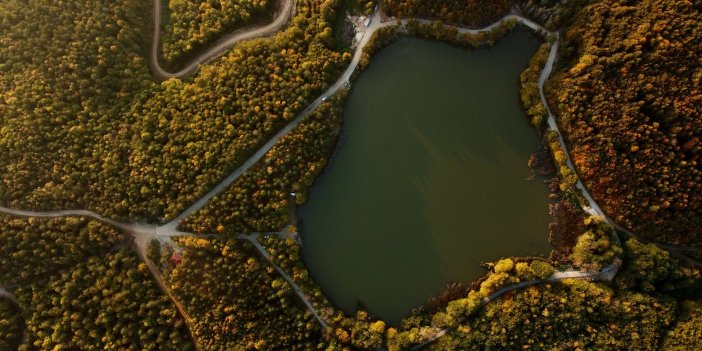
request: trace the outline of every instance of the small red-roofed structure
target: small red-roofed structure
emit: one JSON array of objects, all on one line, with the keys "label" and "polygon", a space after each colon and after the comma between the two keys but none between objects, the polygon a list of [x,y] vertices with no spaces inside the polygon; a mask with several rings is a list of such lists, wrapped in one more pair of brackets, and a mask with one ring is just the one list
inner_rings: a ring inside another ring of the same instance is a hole
[{"label": "small red-roofed structure", "polygon": [[174,251],[170,259],[172,263],[174,266],[178,266],[182,261],[182,258],[180,254]]}]

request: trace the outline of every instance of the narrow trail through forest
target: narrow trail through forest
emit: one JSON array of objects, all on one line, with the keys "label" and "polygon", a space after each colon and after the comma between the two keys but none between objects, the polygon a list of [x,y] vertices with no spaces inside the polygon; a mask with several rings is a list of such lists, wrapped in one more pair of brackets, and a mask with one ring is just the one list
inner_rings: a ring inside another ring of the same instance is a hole
[{"label": "narrow trail through forest", "polygon": [[[317,320],[325,331],[328,327],[327,323],[324,320],[318,313],[307,296],[297,283],[280,267],[273,262],[267,249],[258,242],[258,238],[263,235],[274,235],[284,239],[287,238],[291,238],[288,233],[282,232],[276,232],[262,233],[255,232],[247,234],[239,234],[233,237],[235,240],[244,240],[250,242],[259,253],[286,281],[291,287],[295,293]],[[189,237],[210,239],[213,238],[222,238],[222,235],[214,234],[199,234],[185,233],[181,236]]]},{"label": "narrow trail through forest", "polygon": [[185,307],[175,295],[175,294],[166,284],[163,279],[163,276],[155,265],[145,254],[142,250],[137,250],[139,258],[144,262],[151,273],[155,282],[159,288],[172,302],[183,319],[188,333],[192,341],[196,351],[203,350],[197,338],[194,333],[193,320],[190,316]]},{"label": "narrow trail through forest", "polygon": [[276,270],[286,281],[292,288],[294,292],[298,295],[309,311],[313,314],[324,330],[328,328],[326,321],[321,317],[313,306],[311,302],[304,293],[302,289],[293,280],[282,268],[272,262],[269,252],[257,241],[259,235],[257,232],[256,234],[242,235],[241,238],[249,241],[259,252]]},{"label": "narrow trail through forest", "polygon": [[19,306],[19,304],[14,295],[3,287],[1,285],[0,288],[0,298],[5,298],[9,300],[14,303],[14,304]]},{"label": "narrow trail through forest", "polygon": [[[398,25],[406,26],[409,20],[381,22],[381,10],[377,10],[373,15],[358,44],[350,64],[340,78],[227,177],[171,221],[163,225],[156,225],[140,223],[124,223],[103,217],[91,211],[83,210],[41,211],[18,210],[0,206],[0,213],[16,216],[29,217],[46,217],[51,218],[73,216],[91,218],[123,230],[133,236],[138,249],[138,255],[146,264],[159,287],[171,299],[188,326],[188,331],[195,341],[191,319],[183,306],[164,282],[162,275],[146,255],[146,248],[151,240],[166,237],[169,241],[172,236],[199,236],[179,231],[177,227],[180,221],[203,207],[215,196],[223,191],[265,155],[279,140],[299,125],[302,120],[347,83],[359,64],[365,47],[377,29]],[[174,73],[165,72],[158,63],[158,52],[160,36],[161,10],[161,0],[154,0],[154,36],[150,61],[156,77],[160,79],[183,76],[194,72],[198,66],[216,57],[237,42],[273,33],[283,27],[290,18],[294,10],[294,0],[280,0],[284,3],[272,23],[263,27],[253,28],[231,34],[220,44],[202,54],[181,71]],[[559,33],[551,32],[534,22],[518,15],[508,15],[491,25],[482,29],[470,29],[455,27],[459,33],[477,34],[491,31],[508,21],[515,21],[546,37],[554,37],[548,60],[541,73],[538,84],[542,101],[548,112],[548,123],[550,130],[557,132],[562,148],[566,151],[568,167],[575,171],[555,118],[546,100],[543,88],[554,67],[560,43]],[[617,258],[614,262],[600,271],[592,272],[571,270],[556,272],[548,279],[523,282],[497,291],[482,301],[482,306],[505,293],[526,286],[569,279],[612,280],[623,262]],[[288,283],[325,330],[328,324],[321,318],[305,294],[286,272],[277,265],[273,263],[267,250],[257,242],[258,233],[237,235],[239,240],[248,240]],[[616,226],[605,214],[590,195],[582,182],[578,179],[577,188],[589,203],[582,208],[590,214],[595,215]],[[446,329],[438,332],[435,338],[415,348],[420,348],[434,341],[450,330]],[[4,293],[10,293],[0,288],[0,296]],[[421,23],[430,23],[431,21],[420,19]],[[683,250],[686,248],[672,247],[674,249]]]},{"label": "narrow trail through forest", "polygon": [[[17,308],[22,317],[26,323],[28,316],[27,312],[23,309],[21,304],[17,300],[14,294],[7,290],[5,286],[0,286],[0,299],[6,299],[13,303]],[[29,336],[27,328],[25,328],[22,333],[22,337],[23,343],[27,341]]]},{"label": "narrow trail through forest", "polygon": [[171,78],[180,78],[194,73],[200,65],[205,64],[211,60],[217,58],[238,42],[277,33],[282,27],[286,25],[293,13],[295,8],[295,0],[278,0],[278,6],[272,22],[263,26],[256,26],[243,28],[239,29],[220,38],[215,46],[208,49],[196,57],[183,68],[176,72],[169,72],[162,68],[159,62],[159,55],[161,44],[162,20],[162,0],[153,0],[153,10],[154,14],[153,19],[154,25],[152,42],[149,61],[150,66],[155,77],[161,80],[165,80]]}]

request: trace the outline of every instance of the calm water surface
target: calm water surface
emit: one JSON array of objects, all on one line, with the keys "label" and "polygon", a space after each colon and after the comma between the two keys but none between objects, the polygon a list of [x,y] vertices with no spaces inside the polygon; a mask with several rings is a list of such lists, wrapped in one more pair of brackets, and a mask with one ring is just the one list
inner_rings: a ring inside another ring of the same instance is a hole
[{"label": "calm water surface", "polygon": [[299,210],[303,221],[304,257],[311,272],[334,303],[349,313],[360,305],[392,324],[407,316],[412,308],[420,305],[452,281],[472,281],[485,273],[479,262],[507,256],[547,253],[547,188],[541,179],[527,180],[533,175],[527,165],[528,157],[539,147],[538,133],[529,126],[519,104],[518,76],[541,42],[526,31],[515,31],[491,49],[470,51],[415,38],[403,38],[374,57],[370,67],[355,84],[347,104],[341,144],[326,172],[312,189],[308,203]]}]

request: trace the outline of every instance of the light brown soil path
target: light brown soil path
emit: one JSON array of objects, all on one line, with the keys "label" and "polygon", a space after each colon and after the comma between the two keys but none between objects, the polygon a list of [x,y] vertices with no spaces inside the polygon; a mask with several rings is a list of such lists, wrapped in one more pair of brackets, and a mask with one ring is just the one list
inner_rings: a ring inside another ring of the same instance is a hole
[{"label": "light brown soil path", "polygon": [[154,25],[153,32],[153,37],[150,54],[149,63],[155,77],[161,80],[166,80],[170,78],[178,78],[189,75],[197,70],[198,66],[206,63],[213,59],[218,57],[235,44],[241,41],[264,36],[276,33],[285,25],[292,16],[295,6],[295,0],[279,0],[279,5],[274,18],[273,22],[263,26],[256,26],[239,29],[222,37],[215,46],[208,49],[196,57],[191,61],[182,69],[176,72],[168,72],[161,67],[159,61],[159,49],[161,45],[162,0],[153,0],[153,9],[154,13],[153,20]]},{"label": "light brown soil path", "polygon": [[[16,216],[33,217],[52,217],[79,216],[91,218],[119,228],[133,235],[138,249],[138,255],[146,264],[159,287],[171,299],[188,326],[189,331],[195,342],[192,330],[192,321],[187,312],[164,282],[160,272],[145,254],[148,243],[158,237],[169,237],[192,234],[180,232],[177,228],[180,221],[201,208],[211,199],[224,190],[259,160],[283,137],[295,128],[303,119],[331,96],[335,94],[347,83],[359,64],[364,48],[376,30],[398,24],[392,20],[385,22],[381,22],[381,11],[376,11],[358,44],[351,63],[341,77],[287,125],[276,134],[237,169],[173,220],[163,225],[118,222],[86,210],[44,211],[29,211],[0,207],[0,213]],[[163,79],[174,77],[181,77],[195,71],[199,65],[205,63],[221,54],[235,43],[240,41],[274,33],[284,26],[294,11],[294,0],[283,0],[283,7],[276,15],[274,22],[266,26],[239,31],[231,34],[218,45],[208,50],[199,56],[185,68],[179,72],[171,73],[164,71],[158,63],[161,15],[160,0],[154,0],[154,36],[150,61],[156,77]],[[549,57],[539,79],[541,99],[549,114],[548,123],[550,129],[557,132],[563,149],[567,151],[567,146],[560,134],[556,119],[548,105],[542,88],[553,69],[557,56],[560,40],[558,32],[550,32],[534,22],[517,15],[508,15],[497,22],[482,29],[457,28],[459,32],[474,34],[491,31],[507,21],[516,21],[541,35],[555,37]],[[485,304],[505,293],[525,286],[568,279],[612,280],[622,262],[618,259],[600,271],[592,272],[569,270],[556,273],[546,280],[524,282],[498,290],[483,301]],[[267,251],[255,240],[257,233],[240,235],[238,239],[249,240],[286,280],[315,316],[323,327],[327,327],[326,322],[317,314],[310,301],[286,273],[271,261]],[[582,182],[578,181],[576,186],[589,203],[582,205],[585,211],[601,218],[615,226],[592,198]],[[435,337],[420,348],[444,335],[449,330],[439,330]],[[682,250],[689,249],[683,247],[661,246],[670,250]],[[572,161],[568,157],[568,166],[574,171]],[[403,26],[407,24],[407,19],[399,22]],[[418,20],[424,23],[431,22],[427,20]]]}]

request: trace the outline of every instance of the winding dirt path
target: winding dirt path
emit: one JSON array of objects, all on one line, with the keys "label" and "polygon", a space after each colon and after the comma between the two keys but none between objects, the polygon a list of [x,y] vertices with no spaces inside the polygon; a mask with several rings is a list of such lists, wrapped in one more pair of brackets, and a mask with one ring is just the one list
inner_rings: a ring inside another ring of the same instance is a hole
[{"label": "winding dirt path", "polygon": [[[10,209],[5,207],[0,207],[0,212],[16,216],[35,217],[50,217],[81,216],[91,218],[127,231],[134,236],[139,255],[146,264],[160,288],[171,298],[186,322],[191,321],[186,311],[163,282],[163,278],[152,262],[146,256],[146,247],[151,240],[160,236],[168,237],[192,234],[181,232],[177,229],[179,222],[203,207],[215,196],[223,191],[258,161],[283,137],[299,125],[304,118],[330,97],[335,94],[347,83],[359,64],[364,48],[377,29],[398,25],[395,21],[381,22],[380,11],[376,11],[358,44],[351,63],[337,81],[267,142],[239,167],[206,194],[171,221],[161,226],[139,223],[122,223],[101,216],[91,211],[81,210],[47,211],[41,212]],[[537,24],[527,19],[514,15],[508,15],[497,22],[482,29],[472,29],[458,28],[458,32],[474,34],[491,31],[508,21],[517,21],[539,33],[557,35],[557,33],[550,33]],[[309,300],[300,289],[285,272],[271,261],[267,251],[248,235],[240,238],[251,241],[261,253],[291,285],[296,293],[311,310],[322,326],[327,327],[326,322],[319,316]],[[558,48],[558,39],[552,47],[548,62],[542,72],[539,84],[542,100],[548,109],[543,92],[543,84],[552,71]],[[556,273],[562,276],[554,275],[554,279],[578,278],[596,279],[603,278],[611,273],[595,272],[580,272],[571,271]],[[160,2],[155,0],[155,23],[160,23]],[[186,69],[193,70],[210,55],[216,51],[210,51],[202,55],[203,59]],[[558,132],[554,117],[549,108],[549,125]],[[593,200],[595,214],[604,215]],[[270,30],[271,25],[258,29],[257,34]],[[581,189],[586,197],[590,199],[586,189],[579,183]],[[233,37],[228,41],[243,40],[241,36]],[[409,21],[403,20],[399,24],[406,25]],[[430,23],[426,20],[418,20],[423,23]],[[502,293],[510,291],[508,286]],[[292,4],[293,0],[289,0],[287,4]],[[155,43],[152,49],[159,47]],[[562,137],[560,142],[565,147]],[[521,287],[516,285],[511,290]],[[157,56],[152,55],[152,60]],[[568,164],[572,167],[569,159]]]},{"label": "winding dirt path", "polygon": [[[155,266],[146,256],[146,247],[151,240],[158,237],[187,236],[192,234],[181,232],[177,229],[179,222],[204,206],[215,196],[223,191],[259,160],[284,136],[297,127],[304,118],[330,97],[335,94],[347,83],[359,64],[364,48],[376,30],[398,24],[392,21],[381,22],[381,11],[375,11],[359,43],[349,66],[339,79],[234,171],[206,194],[171,221],[161,226],[138,223],[122,223],[101,216],[91,211],[83,210],[48,211],[27,211],[0,207],[0,212],[15,216],[56,218],[54,217],[77,216],[91,218],[121,229],[133,235],[138,249],[138,255],[146,264],[160,288],[169,296],[188,326],[189,333],[193,337],[191,319],[186,310],[164,283],[161,274]],[[283,27],[294,11],[294,0],[282,0],[283,6],[272,23],[262,27],[239,31],[231,34],[218,45],[201,54],[186,67],[178,72],[170,73],[162,69],[158,62],[158,51],[160,40],[161,6],[160,0],[154,0],[154,39],[152,43],[150,63],[156,77],[162,79],[185,76],[195,71],[199,65],[205,63],[221,54],[236,42],[273,33]],[[516,15],[508,15],[495,23],[482,29],[457,28],[460,33],[476,34],[491,31],[507,21],[516,21],[544,36],[554,36],[557,40],[552,44],[548,60],[540,75],[539,84],[541,99],[549,114],[548,123],[550,129],[558,133],[560,142],[568,157],[567,165],[574,170],[573,165],[553,114],[547,103],[543,90],[544,83],[552,72],[560,43],[559,33],[549,31],[534,22]],[[524,282],[498,290],[482,301],[483,305],[509,291],[532,285],[569,279],[612,280],[621,265],[621,260],[617,259],[603,270],[596,272],[585,272],[572,270],[557,272],[551,277],[543,281],[537,280]],[[286,272],[272,262],[269,254],[256,240],[256,234],[241,235],[238,239],[249,240],[265,258],[269,261],[291,286],[325,329],[328,325],[317,313],[304,293]],[[576,186],[590,204],[582,206],[587,212],[605,219],[609,223],[614,225],[596,203],[580,180]],[[450,330],[446,329],[438,332],[435,338],[420,346],[425,346],[434,341]],[[399,24],[406,25],[409,21],[403,20]],[[423,23],[430,23],[426,20],[418,20]]]},{"label": "winding dirt path", "polygon": [[150,54],[149,63],[155,77],[161,80],[166,80],[170,78],[179,78],[189,75],[197,70],[198,66],[220,56],[228,49],[236,43],[245,40],[264,36],[278,32],[288,21],[291,17],[294,11],[295,5],[295,0],[279,0],[279,5],[273,21],[267,25],[250,27],[240,29],[221,38],[215,46],[208,49],[190,62],[182,69],[176,72],[168,72],[161,67],[159,61],[159,51],[161,45],[162,9],[162,0],[153,0],[153,10],[154,14],[153,19],[154,24],[153,33],[153,37]]},{"label": "winding dirt path", "polygon": [[[613,263],[604,268],[600,271],[594,272],[570,270],[556,272],[550,277],[544,280],[534,280],[524,281],[498,290],[482,300],[479,306],[480,309],[497,298],[508,292],[530,286],[553,282],[557,282],[569,279],[597,280],[610,281],[614,278],[618,270],[621,266],[622,262],[618,257]],[[455,328],[445,328],[437,331],[434,337],[418,345],[414,346],[411,350],[420,350],[429,345],[435,342]]]},{"label": "winding dirt path", "polygon": [[261,147],[241,165],[231,173],[211,190],[186,209],[175,218],[161,227],[163,230],[172,232],[176,231],[180,221],[186,218],[203,207],[215,196],[224,190],[260,160],[277,142],[300,124],[304,118],[312,112],[330,97],[337,93],[349,80],[359,64],[362,57],[364,47],[377,29],[394,25],[394,23],[388,22],[384,23],[380,22],[380,16],[377,11],[371,18],[371,21],[362,38],[358,45],[350,64],[337,81],[333,84],[320,96],[309,105],[290,122],[278,132]]},{"label": "winding dirt path", "polygon": [[0,287],[0,298],[5,298],[9,300],[15,304],[15,305],[20,306],[14,295],[3,287],[1,285]]},{"label": "winding dirt path", "polygon": [[203,350],[194,333],[193,320],[182,303],[178,299],[170,288],[166,285],[160,272],[153,262],[148,258],[142,250],[137,250],[139,257],[146,265],[160,290],[170,299],[183,319],[188,333],[192,341],[196,351]]},{"label": "winding dirt path", "polygon": [[[176,230],[179,222],[206,205],[211,199],[229,186],[268,152],[282,137],[286,135],[298,125],[304,117],[313,111],[325,100],[338,92],[349,80],[359,64],[365,46],[369,41],[376,30],[397,24],[397,22],[380,22],[380,13],[376,10],[357,48],[351,63],[342,76],[323,94],[303,111],[292,121],[272,138],[243,164],[204,196],[173,220],[163,226]],[[600,271],[593,272],[570,270],[557,272],[545,281],[535,280],[524,282],[498,290],[483,301],[482,306],[507,292],[527,286],[569,279],[603,280],[611,281],[623,263],[618,258],[614,262]],[[558,33],[552,33],[534,22],[516,15],[508,15],[497,22],[482,29],[473,29],[457,28],[460,33],[477,34],[492,31],[507,21],[516,21],[544,36],[553,35],[558,39]],[[307,297],[285,272],[271,261],[268,252],[257,241],[246,235],[241,235],[237,238],[249,240],[289,283],[315,316],[323,327],[327,327],[326,322],[319,316]],[[543,93],[543,85],[552,71],[557,55],[559,39],[552,46],[548,61],[541,74],[539,85],[542,92],[541,96],[542,100],[547,107]],[[582,184],[578,187],[594,205],[594,209],[587,207],[586,211],[606,218]],[[441,330],[428,344],[442,336],[449,330]],[[549,114],[554,123],[554,130],[558,131],[554,116],[549,109]],[[425,24],[432,22],[427,20],[418,20]],[[403,20],[400,25],[406,25],[409,21]],[[561,141],[566,151],[565,144],[561,137]],[[569,159],[569,165],[572,169],[572,164]]]},{"label": "winding dirt path", "polygon": [[[304,292],[294,280],[290,277],[288,273],[272,261],[270,254],[265,247],[264,247],[258,242],[258,238],[262,235],[277,235],[282,239],[289,238],[295,240],[287,232],[276,232],[262,233],[254,232],[247,234],[241,234],[234,236],[234,239],[247,241],[251,243],[265,260],[274,267],[274,268],[286,281],[291,287],[295,293],[317,320],[324,330],[328,329],[328,325],[313,306],[311,302]],[[214,238],[221,238],[223,235],[213,234],[203,234],[181,233],[180,236],[209,239]]]},{"label": "winding dirt path", "polygon": [[239,239],[249,240],[259,252],[276,270],[287,282],[317,320],[325,331],[328,329],[328,325],[320,315],[319,315],[309,299],[302,290],[285,271],[271,260],[269,252],[261,245],[257,241],[259,234],[242,235]]},{"label": "winding dirt path", "polygon": [[[145,263],[158,287],[172,302],[180,314],[186,324],[188,333],[191,338],[196,350],[202,350],[192,330],[192,319],[189,315],[184,307],[164,282],[161,274],[152,261],[146,256],[146,248],[151,239],[154,238],[157,232],[156,227],[144,224],[131,224],[118,222],[104,217],[91,211],[83,210],[74,210],[46,211],[42,212],[11,209],[6,207],[0,207],[0,213],[8,214],[13,216],[24,217],[56,218],[63,217],[81,217],[93,219],[120,229],[132,235],[137,247],[137,254],[141,261]],[[8,298],[19,306],[14,296],[2,287],[0,287],[0,297],[4,297]],[[177,234],[172,232],[171,236]]]},{"label": "winding dirt path", "polygon": [[75,217],[86,217],[91,218],[127,231],[133,231],[136,227],[132,225],[119,222],[101,216],[94,212],[86,210],[68,210],[46,211],[35,211],[14,209],[0,206],[0,212],[9,215],[17,217],[38,217],[42,218]]}]

